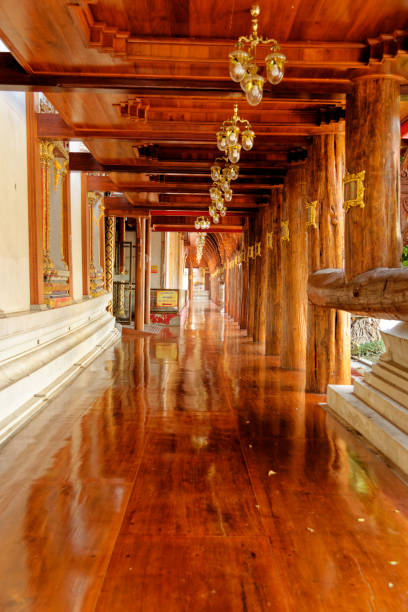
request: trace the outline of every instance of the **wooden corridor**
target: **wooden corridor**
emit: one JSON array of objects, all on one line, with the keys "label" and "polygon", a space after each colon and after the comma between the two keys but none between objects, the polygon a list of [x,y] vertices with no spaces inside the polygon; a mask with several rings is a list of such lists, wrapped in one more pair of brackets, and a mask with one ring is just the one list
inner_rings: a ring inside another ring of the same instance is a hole
[{"label": "wooden corridor", "polygon": [[126,340],[103,354],[22,431],[0,450],[0,610],[54,612],[104,610],[168,612],[197,611],[380,611],[408,609],[408,488],[384,463],[317,405],[323,397],[303,394],[304,375],[279,370],[271,357],[264,357],[261,350],[209,302],[197,302],[180,337],[160,335]]}]

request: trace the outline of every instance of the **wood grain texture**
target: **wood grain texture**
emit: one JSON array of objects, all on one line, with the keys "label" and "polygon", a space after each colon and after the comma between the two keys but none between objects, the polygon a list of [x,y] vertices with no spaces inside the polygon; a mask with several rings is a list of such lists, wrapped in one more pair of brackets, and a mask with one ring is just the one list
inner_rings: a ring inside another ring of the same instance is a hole
[{"label": "wood grain texture", "polygon": [[[314,139],[308,153],[307,172],[307,202],[316,202],[316,227],[308,226],[307,233],[309,275],[323,268],[341,268],[344,264],[344,220],[343,197],[344,155],[344,135],[325,135]],[[311,392],[325,393],[328,384],[350,384],[350,324],[349,315],[343,311],[322,308],[309,303],[307,317],[306,389]]]},{"label": "wood grain texture", "polygon": [[210,302],[197,301],[190,311],[184,333],[134,337],[108,349],[5,446],[0,449],[0,609],[39,612],[51,610],[170,612],[216,610],[235,612],[254,610],[301,611],[406,609],[408,605],[406,567],[408,560],[408,489],[405,483],[357,438],[330,417],[318,403],[322,397],[304,393],[304,372],[279,370],[274,357],[264,357],[262,344],[252,342]]},{"label": "wood grain texture", "polygon": [[282,221],[289,221],[290,241],[281,241],[282,291],[282,316],[281,367],[288,369],[304,369],[306,364],[306,346],[307,328],[306,324],[307,308],[307,259],[305,255],[306,251],[305,208],[305,165],[298,165],[289,169],[285,180],[284,187]]},{"label": "wood grain texture", "polygon": [[277,188],[272,191],[271,200],[268,210],[268,221],[267,230],[270,234],[270,241],[268,245],[266,253],[267,261],[267,278],[266,311],[265,355],[280,355],[281,345],[282,323],[282,281],[281,258],[281,244],[280,240],[281,232],[282,208],[282,199],[283,193],[281,188]]},{"label": "wood grain texture", "polygon": [[359,79],[354,83],[354,92],[347,98],[346,113],[346,170],[351,173],[365,172],[364,208],[352,207],[346,215],[345,234],[345,261],[346,279],[350,280],[357,275],[378,268],[400,268],[401,244],[399,208],[400,170],[399,85],[395,79],[381,78]]}]

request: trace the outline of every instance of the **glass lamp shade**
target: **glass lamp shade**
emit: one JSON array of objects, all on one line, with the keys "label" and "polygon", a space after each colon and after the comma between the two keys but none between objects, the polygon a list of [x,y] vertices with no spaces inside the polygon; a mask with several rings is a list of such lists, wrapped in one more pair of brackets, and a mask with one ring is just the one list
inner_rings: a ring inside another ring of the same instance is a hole
[{"label": "glass lamp shade", "polygon": [[215,186],[212,186],[209,191],[210,196],[211,200],[215,201],[217,199],[221,197],[221,192],[219,188]]},{"label": "glass lamp shade", "polygon": [[209,209],[209,213],[211,217],[213,216],[216,211],[216,210],[215,206],[210,206]]},{"label": "glass lamp shade", "polygon": [[218,213],[214,215],[213,218],[213,222],[214,224],[218,224],[219,222],[219,215]]},{"label": "glass lamp shade", "polygon": [[232,197],[233,193],[231,189],[230,188],[224,191],[224,195],[225,201],[229,201],[228,202],[232,200]]},{"label": "glass lamp shade", "polygon": [[228,132],[227,139],[228,145],[232,145],[237,144],[240,131],[241,130],[237,127],[233,127],[235,128],[231,128]]},{"label": "glass lamp shade", "polygon": [[221,210],[224,206],[224,204],[223,199],[222,201],[221,199],[217,201],[216,205],[216,209],[217,211]]},{"label": "glass lamp shade", "polygon": [[285,55],[277,51],[274,51],[266,57],[265,60],[267,71],[267,78],[270,83],[274,85],[280,83],[283,77],[284,73],[284,66],[286,59]]},{"label": "glass lamp shade", "polygon": [[232,180],[236,180],[238,178],[239,174],[239,168],[237,165],[233,164],[229,166],[229,175]]},{"label": "glass lamp shade", "polygon": [[219,165],[214,165],[212,166],[211,167],[211,176],[213,181],[218,181],[220,177],[220,175],[221,169]]},{"label": "glass lamp shade", "polygon": [[219,213],[221,217],[225,217],[227,211],[226,208],[223,208]]},{"label": "glass lamp shade", "polygon": [[199,230],[201,227],[201,223],[199,219],[197,218],[194,224],[196,229]]},{"label": "glass lamp shade", "polygon": [[221,189],[225,192],[229,187],[229,181],[226,179],[221,179],[220,184],[219,182]]},{"label": "glass lamp shade", "polygon": [[242,133],[242,145],[243,149],[248,151],[248,150],[252,149],[254,141],[255,134],[252,130],[248,129]]},{"label": "glass lamp shade", "polygon": [[243,80],[243,88],[245,92],[247,101],[250,105],[255,106],[259,104],[262,100],[264,79],[261,75],[255,74],[250,74]]},{"label": "glass lamp shade", "polygon": [[228,155],[229,161],[234,164],[235,164],[239,161],[240,157],[240,155],[241,145],[237,144],[236,145],[228,147]]},{"label": "glass lamp shade", "polygon": [[220,151],[226,151],[228,146],[227,139],[225,132],[221,130],[217,132],[217,146]]},{"label": "glass lamp shade", "polygon": [[249,61],[249,54],[243,50],[237,49],[229,54],[229,70],[232,81],[239,82],[244,78],[245,74],[245,70],[247,65]]}]

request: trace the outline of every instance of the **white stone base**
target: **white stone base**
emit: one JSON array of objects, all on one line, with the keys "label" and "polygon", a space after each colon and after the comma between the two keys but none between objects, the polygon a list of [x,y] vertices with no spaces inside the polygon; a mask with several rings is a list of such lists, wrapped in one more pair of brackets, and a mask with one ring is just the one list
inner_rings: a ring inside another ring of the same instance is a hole
[{"label": "white stone base", "polygon": [[381,332],[386,347],[386,351],[379,361],[364,377],[363,381],[356,381],[354,386],[329,385],[327,400],[329,407],[359,432],[405,473],[408,474],[408,323],[400,323],[391,329]]},{"label": "white stone base", "polygon": [[102,296],[53,310],[25,312],[0,318],[0,444],[4,442],[45,406],[52,396],[64,386],[106,348],[121,336],[115,326],[115,320],[105,309],[111,295],[107,294]]}]

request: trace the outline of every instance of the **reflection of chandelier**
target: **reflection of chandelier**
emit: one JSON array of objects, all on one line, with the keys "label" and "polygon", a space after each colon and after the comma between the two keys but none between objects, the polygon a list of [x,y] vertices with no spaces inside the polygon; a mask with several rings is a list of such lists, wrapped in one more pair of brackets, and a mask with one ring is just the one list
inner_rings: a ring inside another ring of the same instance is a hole
[{"label": "reflection of chandelier", "polygon": [[206,233],[200,232],[197,234],[196,251],[196,260],[199,265],[203,254],[203,251],[206,239]]},{"label": "reflection of chandelier", "polygon": [[204,229],[209,229],[210,227],[210,219],[204,217],[204,216],[200,216],[196,218],[194,225],[197,230]]},{"label": "reflection of chandelier", "polygon": [[[248,151],[252,148],[255,136],[249,121],[242,119],[238,116],[238,105],[234,104],[234,114],[230,119],[223,122],[217,134],[217,145],[219,150],[225,153],[232,165],[233,164],[237,164],[240,159],[241,148]],[[244,124],[245,128],[242,132],[238,124]],[[241,144],[239,141],[241,138]]]},{"label": "reflection of chandelier", "polygon": [[[260,9],[258,5],[254,5],[251,9],[252,23],[252,33],[248,36],[240,36],[235,46],[235,50],[229,54],[230,63],[229,65],[230,75],[233,81],[240,82],[241,87],[246,95],[247,102],[252,106],[256,106],[261,102],[263,93],[264,78],[258,74],[258,67],[256,64],[256,48],[258,44],[272,44],[271,52],[265,59],[267,75],[267,79],[271,84],[276,85],[282,80],[284,73],[284,66],[286,59],[285,55],[280,51],[280,47],[275,39],[265,39],[258,35],[258,17],[260,13]],[[244,48],[246,44],[248,48],[247,52]]]}]

